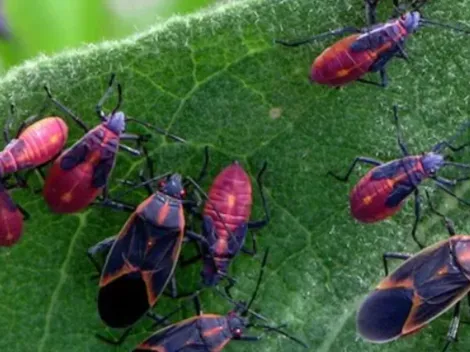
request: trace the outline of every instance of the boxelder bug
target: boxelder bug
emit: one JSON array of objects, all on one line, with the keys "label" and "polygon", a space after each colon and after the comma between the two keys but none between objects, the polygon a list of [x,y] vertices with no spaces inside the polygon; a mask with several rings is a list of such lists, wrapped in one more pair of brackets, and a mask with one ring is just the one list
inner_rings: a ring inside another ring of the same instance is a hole
[{"label": "boxelder bug", "polygon": [[[366,157],[356,157],[345,176],[338,176],[329,171],[328,174],[341,181],[346,182],[358,162],[370,164],[375,166],[360,180],[352,190],[349,197],[351,213],[353,217],[362,222],[369,223],[380,221],[393,215],[400,210],[405,199],[413,193],[415,197],[415,219],[412,230],[412,235],[415,242],[422,248],[424,247],[416,237],[416,231],[420,216],[420,200],[418,187],[425,179],[430,178],[435,182],[436,186],[466,205],[470,205],[470,203],[456,196],[449,187],[455,186],[459,182],[470,179],[470,176],[450,180],[436,175],[438,170],[447,166],[453,166],[459,168],[469,169],[470,165],[445,161],[445,157],[442,153],[443,149],[447,147],[453,151],[457,151],[469,145],[468,143],[458,147],[453,147],[449,141],[443,141],[436,144],[429,152],[418,155],[410,155],[405,144],[402,139],[400,126],[398,122],[397,105],[393,107],[399,147],[403,154],[402,158],[385,163]],[[470,122],[462,124],[461,131],[469,127]]]},{"label": "boxelder bug", "polygon": [[[22,122],[14,139],[11,139],[8,131],[11,121],[7,121],[3,132],[6,145],[5,149],[0,152],[0,176],[2,176],[23,170],[38,167],[54,159],[62,150],[67,140],[68,134],[68,128],[65,122],[59,117],[47,117],[35,122],[33,121],[40,115],[34,115]],[[14,113],[14,106],[11,104],[10,120]]]},{"label": "boxelder bug", "polygon": [[[341,86],[354,81],[385,87],[388,83],[387,75],[385,69],[388,62],[394,57],[401,58],[407,60],[408,56],[404,50],[405,39],[423,25],[435,25],[451,29],[469,34],[470,32],[459,28],[422,18],[418,11],[404,13],[400,18],[390,20],[385,23],[366,28],[346,27],[334,30],[303,40],[295,42],[289,42],[278,40],[274,42],[291,47],[306,44],[326,37],[340,35],[347,33],[355,33],[338,41],[323,51],[315,60],[312,66],[310,80],[314,82],[331,86]],[[367,72],[380,72],[381,83],[361,79]]]},{"label": "boxelder bug", "polygon": [[[35,122],[34,121],[40,114],[32,116],[22,122],[18,130],[14,139],[10,138],[9,131],[11,120],[14,114],[14,106],[10,105],[10,115],[4,127],[3,134],[6,146],[0,153],[0,176],[2,180],[0,184],[0,246],[11,246],[18,242],[22,234],[24,220],[29,218],[29,214],[21,207],[14,203],[7,190],[18,186],[24,187],[26,181],[15,173],[22,170],[36,168],[50,161],[60,153],[66,142],[68,135],[68,128],[64,121],[58,117],[47,117]],[[16,179],[16,185],[9,185],[5,182],[12,174]]]},{"label": "boxelder bug", "polygon": [[[183,206],[194,202],[182,199],[186,196],[182,176],[178,174],[167,174],[155,177],[133,187],[133,189],[159,181],[158,190],[141,203],[127,221],[118,235],[105,239],[88,250],[88,256],[101,274],[99,285],[98,304],[99,315],[105,324],[114,328],[124,328],[132,326],[155,305],[158,299],[165,289],[173,275],[179,256],[184,236],[197,240],[204,241],[202,237],[190,231],[185,229],[185,220]],[[109,250],[105,264],[102,270],[94,258],[96,253]],[[129,328],[116,343],[100,336],[98,337],[110,343],[120,344],[130,330]],[[185,181],[198,187],[197,182],[186,176]],[[119,208],[117,201],[105,205]],[[206,174],[204,169],[200,175]]]},{"label": "boxelder bug", "polygon": [[[118,84],[118,102],[111,114],[105,115],[102,110],[102,106],[111,93],[115,75],[113,74],[110,79],[108,88],[96,107],[96,112],[102,123],[91,130],[75,115],[53,97],[47,86],[45,89],[53,103],[68,115],[86,132],[84,136],[68,149],[62,153],[52,166],[47,175],[43,192],[44,197],[48,205],[56,213],[71,213],[80,211],[89,205],[102,193],[105,201],[108,197],[107,182],[114,166],[118,148],[121,148],[134,155],[141,155],[140,151],[119,143],[123,140],[134,140],[140,148],[141,143],[147,139],[142,136],[124,133],[126,122],[136,122],[173,139],[182,142],[181,138],[169,134],[159,128],[153,127],[146,123],[126,116],[118,110],[122,102],[122,93],[120,84]],[[146,150],[143,146],[142,150],[146,155]]]},{"label": "boxelder bug", "polygon": [[[208,193],[208,200],[205,205],[202,216],[203,222],[203,235],[207,241],[207,245],[203,246],[204,269],[201,273],[204,285],[213,286],[218,284],[222,278],[226,278],[230,281],[225,291],[229,294],[229,290],[235,282],[227,273],[231,261],[241,250],[253,256],[256,252],[256,244],[254,235],[252,235],[253,251],[243,247],[248,229],[260,229],[269,223],[269,213],[262,187],[262,176],[267,166],[266,161],[258,174],[257,181],[265,213],[265,218],[258,221],[249,221],[252,205],[252,185],[248,175],[236,160],[217,175]],[[193,262],[190,258],[186,263]]]},{"label": "boxelder bug", "polygon": [[28,213],[18,205],[14,203],[8,192],[6,187],[0,182],[0,246],[11,246],[17,243],[21,237],[23,229],[23,222],[29,218]]},{"label": "boxelder bug", "polygon": [[174,324],[160,330],[139,345],[133,352],[157,351],[182,351],[193,352],[197,351],[220,352],[231,340],[252,341],[257,341],[261,339],[261,336],[250,336],[244,335],[244,329],[252,327],[257,327],[265,329],[267,331],[275,331],[287,337],[306,348],[309,348],[305,343],[292,336],[289,335],[278,327],[251,323],[247,317],[250,314],[259,319],[266,320],[264,317],[250,310],[250,308],[255,299],[258,292],[267,258],[268,251],[266,251],[263,260],[261,269],[255,289],[249,303],[241,302],[234,302],[230,298],[223,296],[227,299],[234,305],[234,309],[225,316],[214,314],[203,314],[200,308],[200,304],[197,295],[195,301],[197,315],[190,318]]},{"label": "boxelder bug", "polygon": [[[433,211],[445,219],[450,238],[439,242],[424,249],[412,256],[408,254],[396,253],[385,253],[383,257],[386,276],[379,284],[374,291],[367,296],[357,312],[357,329],[360,335],[368,341],[378,343],[385,343],[416,332],[433,320],[454,306],[453,317],[449,327],[446,344],[443,351],[447,350],[451,342],[456,340],[460,322],[460,300],[470,292],[470,235],[456,235],[451,221],[441,214],[436,212],[431,205]],[[387,259],[399,259],[406,260],[394,272],[388,275]]]}]

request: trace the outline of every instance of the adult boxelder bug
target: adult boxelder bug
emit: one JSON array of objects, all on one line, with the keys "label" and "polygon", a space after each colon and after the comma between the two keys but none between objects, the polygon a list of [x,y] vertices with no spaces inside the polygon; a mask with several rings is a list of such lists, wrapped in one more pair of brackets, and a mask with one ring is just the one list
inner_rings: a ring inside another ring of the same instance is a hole
[{"label": "adult boxelder bug", "polygon": [[[203,222],[203,234],[208,244],[203,246],[203,252],[204,266],[201,274],[204,284],[208,286],[215,286],[224,278],[229,279],[229,284],[226,288],[227,295],[235,280],[228,275],[228,268],[232,260],[241,250],[253,256],[256,252],[256,244],[254,234],[252,237],[253,249],[243,248],[248,229],[260,229],[269,223],[269,213],[263,191],[261,178],[267,166],[266,161],[258,174],[257,181],[265,213],[265,218],[258,221],[249,221],[252,205],[252,185],[248,175],[239,163],[235,161],[220,172],[216,177],[209,191],[202,216]],[[190,258],[186,263],[193,262]]]},{"label": "adult boxelder bug", "polygon": [[[328,174],[341,181],[347,182],[355,166],[360,162],[370,164],[375,166],[360,180],[352,190],[349,197],[351,214],[359,221],[369,223],[380,221],[393,215],[401,209],[405,200],[410,194],[415,194],[415,219],[412,230],[412,235],[415,242],[422,248],[424,247],[416,237],[416,231],[420,216],[420,201],[418,185],[428,178],[433,180],[436,186],[466,205],[470,205],[467,201],[460,198],[449,188],[454,186],[459,182],[470,179],[470,176],[450,180],[436,175],[437,171],[447,166],[468,169],[470,165],[446,161],[442,151],[446,147],[456,152],[469,145],[468,143],[458,147],[453,147],[449,141],[443,141],[436,144],[429,152],[418,155],[410,155],[405,144],[402,139],[400,127],[398,121],[397,105],[393,108],[397,134],[397,138],[403,157],[386,163],[366,157],[356,157],[345,176],[339,176],[329,171]],[[461,131],[468,127],[468,122],[462,125]]]},{"label": "adult boxelder bug", "polygon": [[234,309],[225,316],[214,314],[203,314],[201,310],[199,301],[197,295],[195,301],[197,315],[190,318],[174,324],[160,330],[140,344],[133,352],[158,351],[182,351],[191,352],[196,351],[219,352],[232,340],[251,341],[257,341],[261,339],[261,336],[250,336],[244,335],[244,329],[252,327],[257,327],[265,329],[267,331],[275,331],[287,337],[303,346],[303,347],[308,348],[306,344],[294,337],[289,335],[278,327],[258,324],[250,322],[247,316],[250,314],[257,318],[265,320],[262,316],[250,310],[250,308],[255,299],[258,292],[267,258],[268,251],[266,251],[263,260],[256,287],[248,304],[244,302],[234,302],[230,298],[224,297],[234,304]]},{"label": "adult boxelder bug", "polygon": [[[139,205],[129,218],[118,235],[105,239],[88,250],[88,255],[101,274],[98,297],[98,309],[100,317],[105,324],[114,328],[124,328],[132,326],[155,305],[158,299],[165,289],[173,275],[179,256],[184,236],[200,241],[205,241],[202,237],[185,228],[185,221],[183,205],[195,202],[183,200],[186,194],[181,174],[166,174],[148,180],[134,187],[138,188],[159,181],[158,189]],[[94,254],[109,250],[103,270],[94,259]],[[111,343],[120,344],[130,330],[129,328],[116,343],[100,336],[104,340]],[[199,188],[197,182],[186,176],[185,180]],[[114,201],[108,205],[119,208],[118,202]]]},{"label": "adult boxelder bug", "polygon": [[[3,132],[5,141],[7,145],[0,153],[0,176],[2,176],[23,170],[38,167],[52,160],[59,155],[65,145],[68,135],[68,128],[65,122],[59,117],[45,117],[38,121],[34,122],[40,114],[34,115],[23,121],[19,128],[15,138],[11,139],[9,133],[9,126],[11,121],[7,121]],[[10,120],[14,112],[14,106],[11,104]]]},{"label": "adult boxelder bug", "polygon": [[53,103],[72,118],[85,132],[84,136],[57,158],[47,175],[43,192],[44,197],[48,205],[56,213],[71,213],[80,211],[89,205],[102,193],[105,201],[108,197],[107,183],[115,163],[118,148],[121,148],[135,155],[141,155],[140,151],[121,144],[120,141],[127,140],[134,140],[146,155],[146,149],[140,145],[146,140],[145,136],[124,133],[126,122],[135,122],[150,128],[154,131],[165,135],[177,141],[184,141],[180,138],[169,134],[159,128],[153,127],[146,123],[126,116],[118,110],[122,102],[122,92],[120,84],[117,85],[118,91],[118,103],[112,112],[107,116],[102,110],[102,106],[111,93],[115,75],[113,74],[110,79],[108,88],[96,107],[96,112],[102,123],[91,130],[73,113],[54,98],[46,86],[45,89]]},{"label": "adult boxelder bug", "polygon": [[[462,29],[422,18],[418,11],[412,11],[404,14],[398,18],[389,20],[385,23],[363,28],[347,27],[334,30],[303,40],[295,42],[289,42],[278,40],[274,42],[291,47],[298,46],[331,36],[342,35],[346,33],[355,33],[338,41],[323,51],[313,62],[310,79],[314,82],[331,86],[342,86],[353,81],[357,81],[382,87],[387,86],[388,80],[385,68],[388,62],[394,57],[409,60],[404,48],[405,40],[422,25],[435,25],[466,33],[470,32]],[[368,72],[380,72],[380,83],[361,78]]]},{"label": "adult boxelder bug", "polygon": [[[443,351],[447,350],[451,342],[455,341],[460,323],[460,300],[470,292],[470,235],[456,235],[451,221],[444,216],[438,213],[446,222],[450,238],[439,242],[424,249],[412,256],[408,254],[396,253],[385,253],[383,257],[386,276],[379,284],[374,291],[367,296],[357,312],[357,329],[360,335],[368,341],[378,343],[385,343],[416,332],[433,320],[454,306],[453,317],[450,324],[446,344]],[[398,259],[407,260],[389,275],[387,263],[388,259]]]}]

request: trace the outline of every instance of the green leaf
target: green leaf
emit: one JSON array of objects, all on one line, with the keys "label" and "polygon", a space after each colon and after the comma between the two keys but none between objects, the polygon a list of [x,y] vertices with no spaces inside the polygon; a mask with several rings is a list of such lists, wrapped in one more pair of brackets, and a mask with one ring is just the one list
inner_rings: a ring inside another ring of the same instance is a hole
[{"label": "green leaf", "polygon": [[[417,335],[384,345],[367,344],[356,337],[354,318],[359,303],[381,278],[383,251],[417,251],[410,237],[413,211],[411,202],[392,219],[373,225],[358,224],[348,215],[347,192],[368,168],[360,167],[347,185],[326,177],[327,170],[344,171],[357,154],[387,160],[399,157],[391,113],[392,103],[399,103],[402,127],[410,149],[417,153],[428,150],[431,145],[453,133],[458,123],[468,117],[468,37],[425,27],[411,38],[407,46],[412,62],[393,61],[389,67],[390,87],[382,90],[356,83],[338,91],[309,84],[307,78],[311,61],[333,40],[293,49],[275,46],[272,38],[295,39],[345,25],[363,25],[361,1],[336,1],[328,3],[319,0],[253,1],[224,6],[203,14],[173,19],[142,34],[120,41],[92,45],[51,57],[41,57],[9,72],[0,82],[1,109],[6,114],[9,101],[15,102],[24,118],[38,111],[44,99],[43,85],[47,83],[58,98],[91,124],[99,123],[93,111],[113,70],[124,85],[124,112],[167,129],[189,140],[188,146],[165,141],[157,135],[149,144],[158,172],[175,171],[195,176],[201,164],[203,146],[211,146],[210,174],[203,186],[207,189],[212,178],[233,159],[239,159],[253,177],[264,160],[270,162],[264,184],[272,214],[272,223],[257,236],[259,249],[272,248],[265,275],[254,309],[280,324],[286,322],[289,331],[308,342],[314,352],[357,351],[432,351],[444,345],[450,313],[445,314]],[[105,237],[118,233],[128,214],[93,207],[80,214],[65,216],[51,214],[38,194],[25,190],[13,192],[13,198],[33,215],[18,246],[0,251],[0,351],[126,351],[150,334],[148,321],[142,321],[121,349],[103,345],[93,334],[107,332],[96,313],[97,282],[92,280],[93,267],[86,258],[86,249]],[[249,299],[258,274],[261,252],[254,259],[241,254],[230,270],[239,281],[232,293],[236,299]],[[301,351],[299,347],[280,335],[266,334],[260,343],[232,342],[226,351]],[[470,0],[453,3],[437,2],[425,7],[427,17],[449,21],[470,20]],[[120,155],[111,181],[113,193],[120,189],[117,179],[136,178],[144,161],[124,154]],[[425,216],[420,234],[429,244],[448,235],[437,218]],[[435,200],[444,205],[462,233],[469,230],[465,209],[436,194]],[[185,292],[197,286],[200,267],[178,269],[179,287]],[[204,311],[222,314],[231,308],[208,289],[202,296]],[[469,328],[465,325],[452,351],[465,351],[470,342]],[[156,310],[165,313],[175,307],[177,302],[163,297]],[[259,197],[256,192],[253,220],[262,216]],[[80,136],[80,130],[71,123],[71,143]],[[143,191],[130,199],[137,202],[145,198]],[[193,314],[188,306],[177,318]],[[144,132],[130,124],[128,132]],[[455,158],[465,161],[465,153]]]}]

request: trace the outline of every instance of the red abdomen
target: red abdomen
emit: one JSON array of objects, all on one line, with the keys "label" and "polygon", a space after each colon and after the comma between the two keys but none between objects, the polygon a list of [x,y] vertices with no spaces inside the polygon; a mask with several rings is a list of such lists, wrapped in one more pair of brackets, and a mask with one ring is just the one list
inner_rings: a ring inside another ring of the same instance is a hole
[{"label": "red abdomen", "polygon": [[56,213],[72,213],[80,211],[88,206],[100,194],[101,190],[91,186],[91,182],[93,173],[93,165],[85,162],[70,170],[63,170],[60,165],[61,158],[58,158],[54,163],[48,173],[43,191],[43,195],[48,206]]},{"label": "red abdomen", "polygon": [[[251,215],[252,199],[252,187],[249,177],[237,161],[230,165],[221,171],[214,181],[209,193],[209,201],[205,203],[204,215],[210,217],[214,223],[216,228],[216,232],[219,238],[228,238],[226,227],[232,232],[242,223],[247,222]],[[223,219],[223,223],[212,205],[213,204]]]},{"label": "red abdomen", "polygon": [[23,216],[9,195],[6,190],[1,187],[0,192],[0,246],[11,246],[15,244],[20,238],[22,234],[23,226]]},{"label": "red abdomen", "polygon": [[20,135],[18,139],[12,141],[0,154],[0,168],[2,174],[7,174],[28,168],[33,168],[50,161],[61,152],[67,140],[68,134],[68,128],[65,122],[59,117],[47,117],[27,127]]},{"label": "red abdomen", "polygon": [[376,57],[375,53],[369,50],[358,52],[352,52],[350,49],[351,44],[359,37],[359,34],[354,34],[338,41],[323,51],[315,60],[312,66],[311,76],[311,80],[318,83],[333,86],[340,86],[358,79],[368,72]]},{"label": "red abdomen", "polygon": [[362,222],[368,223],[375,222],[382,220],[393,215],[401,209],[402,203],[394,207],[389,207],[385,204],[393,188],[393,182],[389,182],[389,179],[373,180],[371,176],[375,169],[374,168],[367,173],[356,185],[352,190],[350,194],[350,210],[353,217]]}]

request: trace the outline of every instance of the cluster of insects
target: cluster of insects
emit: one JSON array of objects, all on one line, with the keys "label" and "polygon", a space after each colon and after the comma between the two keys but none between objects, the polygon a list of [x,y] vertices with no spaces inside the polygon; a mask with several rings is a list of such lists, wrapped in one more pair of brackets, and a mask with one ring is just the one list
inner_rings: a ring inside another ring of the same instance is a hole
[{"label": "cluster of insects", "polygon": [[[368,157],[357,156],[343,176],[329,171],[329,175],[346,183],[358,163],[370,164],[372,168],[359,181],[350,192],[349,200],[351,215],[361,223],[374,223],[389,218],[399,211],[408,197],[413,195],[415,218],[411,233],[414,240],[421,250],[414,255],[392,252],[384,253],[383,260],[386,276],[365,299],[357,311],[356,324],[359,335],[367,341],[375,343],[389,342],[418,331],[443,313],[453,308],[453,314],[443,351],[447,351],[452,342],[456,341],[460,323],[460,301],[466,296],[470,298],[470,266],[469,259],[470,237],[466,235],[456,235],[452,221],[434,208],[426,190],[430,210],[444,220],[450,238],[426,247],[417,237],[416,232],[421,216],[421,199],[419,186],[426,178],[434,181],[435,186],[468,207],[470,202],[458,196],[454,191],[454,187],[464,181],[470,180],[468,173],[457,178],[449,179],[438,175],[438,171],[446,167],[452,167],[458,170],[470,170],[470,164],[452,162],[449,156],[444,155],[444,151],[456,152],[470,146],[470,142],[459,146],[453,144],[470,126],[470,121],[464,122],[453,136],[436,144],[427,152],[417,155],[410,154],[403,139],[398,120],[398,109],[395,105],[393,109],[399,147],[403,157],[385,163]],[[365,0],[367,26],[363,28],[349,27],[340,28],[302,40],[293,41],[275,40],[278,44],[293,47],[317,41],[328,37],[352,33],[325,49],[313,62],[310,79],[314,83],[338,88],[352,82],[359,82],[382,87],[388,84],[386,65],[394,58],[409,60],[404,48],[406,39],[421,26],[435,26],[463,33],[470,34],[466,29],[424,18],[419,10],[427,0],[415,0],[410,3],[411,11],[402,11],[398,0],[393,0],[394,14],[386,23],[376,23],[376,8],[380,0]],[[389,259],[405,260],[395,271],[389,274],[388,265]],[[363,79],[367,73],[379,73],[379,82]]]},{"label": "cluster of insects", "polygon": [[[270,320],[252,309],[260,286],[268,256],[268,249],[264,252],[256,285],[249,303],[232,299],[231,290],[236,281],[229,273],[230,262],[241,252],[254,256],[257,252],[255,236],[249,231],[263,228],[271,219],[261,180],[268,164],[262,165],[256,179],[265,215],[263,219],[251,222],[252,188],[250,178],[238,161],[227,166],[216,176],[207,194],[199,184],[206,177],[210,150],[204,148],[204,162],[196,178],[175,173],[154,174],[154,166],[145,146],[155,132],[178,143],[187,143],[183,139],[155,126],[128,116],[119,110],[122,102],[122,87],[117,83],[118,99],[116,107],[107,115],[101,108],[116,88],[113,74],[108,89],[95,107],[100,124],[91,129],[76,115],[53,96],[49,88],[45,87],[49,102],[83,130],[84,136],[69,148],[64,150],[68,137],[68,127],[62,118],[32,116],[22,123],[15,138],[11,139],[9,130],[15,110],[13,105],[3,133],[6,146],[0,154],[0,246],[11,246],[18,242],[23,231],[23,221],[29,217],[27,211],[13,201],[7,190],[27,185],[27,173],[23,176],[18,172],[36,169],[44,180],[43,196],[49,208],[56,213],[77,213],[93,204],[131,213],[118,234],[105,239],[90,248],[87,253],[99,276],[97,307],[100,318],[109,328],[126,329],[117,341],[97,334],[101,340],[113,344],[121,344],[138,321],[145,318],[155,321],[155,326],[166,325],[137,346],[133,351],[220,351],[232,340],[258,341],[262,336],[245,335],[246,329],[255,327],[280,334],[308,349],[306,344],[283,330],[284,325],[269,324]],[[469,175],[450,179],[437,175],[445,166],[468,171],[470,164],[450,161],[444,151],[458,152],[470,144],[454,145],[458,137],[470,127],[470,122],[465,122],[453,136],[436,144],[427,153],[411,156],[402,137],[397,108],[393,107],[398,143],[403,157],[386,163],[367,157],[356,157],[344,175],[328,173],[335,178],[346,183],[358,162],[374,166],[350,192],[351,215],[360,222],[373,223],[389,218],[399,211],[408,197],[413,195],[415,218],[410,235],[422,250],[414,255],[391,252],[383,255],[386,276],[366,298],[357,312],[357,331],[366,340],[378,343],[388,342],[417,331],[449,309],[454,309],[444,352],[456,338],[459,326],[460,302],[470,291],[469,235],[456,235],[451,220],[433,207],[426,192],[431,211],[444,219],[450,238],[427,247],[417,238],[416,232],[421,216],[420,184],[427,179],[433,180],[436,187],[468,206],[470,202],[458,196],[453,190],[456,185],[470,179]],[[324,50],[313,62],[310,79],[318,84],[339,87],[355,81],[385,87],[388,83],[386,65],[393,58],[409,59],[404,47],[406,38],[421,26],[437,26],[469,34],[468,30],[424,18],[419,11],[427,0],[413,0],[410,5],[413,10],[402,13],[398,0],[393,0],[394,14],[386,23],[376,23],[377,0],[365,0],[367,28],[345,27],[298,41],[275,40],[280,44],[293,47],[317,41],[327,37],[352,33]],[[225,315],[202,313],[198,291],[183,295],[178,293],[175,275],[176,264],[187,265],[202,260],[201,286],[210,288],[234,307]],[[145,162],[138,181],[122,180],[128,189],[120,194],[110,194],[108,184],[119,150],[144,158]],[[170,316],[180,310],[181,306],[166,316],[157,315],[152,310],[163,295],[192,301],[196,309],[196,316],[173,324],[167,323]],[[124,201],[124,195],[141,188],[148,192],[148,197],[137,205]],[[126,133],[126,123],[136,123],[151,132],[145,135]],[[180,255],[182,247],[192,243],[199,254],[183,261]],[[392,274],[388,273],[388,259],[406,260]],[[363,79],[368,72],[380,73],[380,82]],[[186,221],[187,216],[200,224],[201,232],[193,231],[194,224]],[[100,254],[107,256],[104,265],[96,258]],[[251,247],[244,244],[249,233],[251,237]],[[228,282],[222,291],[219,286],[222,280]],[[126,146],[125,141],[134,142],[134,147]]]},{"label": "cluster of insects", "polygon": [[[127,116],[119,110],[122,102],[122,87],[117,83],[118,99],[116,107],[107,115],[101,109],[115,88],[115,74],[110,79],[108,88],[95,109],[101,123],[91,129],[76,115],[55,98],[46,85],[47,100],[84,130],[84,136],[67,149],[63,150],[68,138],[68,126],[61,117],[46,117],[35,121],[41,114],[30,117],[21,125],[15,139],[10,139],[8,130],[15,109],[12,107],[4,132],[7,144],[0,157],[0,169],[3,187],[0,194],[0,246],[12,246],[20,240],[27,212],[12,200],[6,189],[27,186],[27,173],[22,177],[19,171],[36,169],[44,180],[43,197],[52,212],[64,214],[78,212],[93,204],[131,213],[118,234],[101,241],[89,249],[87,254],[99,273],[98,312],[104,324],[111,328],[126,329],[118,340],[96,335],[102,340],[111,344],[121,344],[137,322],[146,317],[155,321],[155,326],[162,324],[168,325],[141,343],[133,351],[220,351],[232,340],[258,341],[262,336],[245,335],[245,329],[255,327],[281,334],[305,347],[305,343],[283,331],[281,326],[269,324],[270,320],[251,309],[258,292],[269,250],[264,254],[256,287],[249,302],[235,301],[229,291],[236,282],[228,273],[229,264],[241,251],[254,256],[257,252],[255,238],[252,233],[252,249],[244,244],[249,230],[259,229],[270,223],[269,211],[263,191],[262,177],[267,167],[266,161],[258,173],[257,181],[265,213],[264,219],[249,222],[252,205],[252,185],[249,177],[239,162],[235,161],[223,169],[216,177],[207,194],[199,184],[207,172],[210,151],[205,147],[205,160],[197,179],[170,172],[155,177],[153,163],[145,146],[152,134],[139,135],[125,132],[127,123],[137,123],[152,132],[162,134],[178,143],[186,143],[184,139],[137,119]],[[215,287],[216,292],[234,307],[225,315],[202,313],[199,300],[199,291],[179,296],[176,289],[175,271],[182,247],[187,241],[195,244],[198,255],[181,264],[186,265],[202,259],[203,267],[201,273],[202,287]],[[107,185],[116,161],[119,149],[145,159],[145,166],[139,174],[140,181],[121,180],[129,188],[119,195],[111,196]],[[162,317],[152,311],[162,294],[194,301],[197,315],[174,324],[167,323],[170,316],[181,309],[181,305],[169,315]],[[122,200],[123,195],[140,188],[148,190],[148,197],[136,206]],[[190,213],[194,219],[201,221],[202,234],[194,232],[185,219]],[[96,258],[98,253],[105,253],[106,259],[103,267]],[[224,279],[229,283],[220,291],[218,284]],[[136,147],[129,147],[122,141],[133,141]],[[49,163],[53,163],[45,172],[43,167]]]}]

